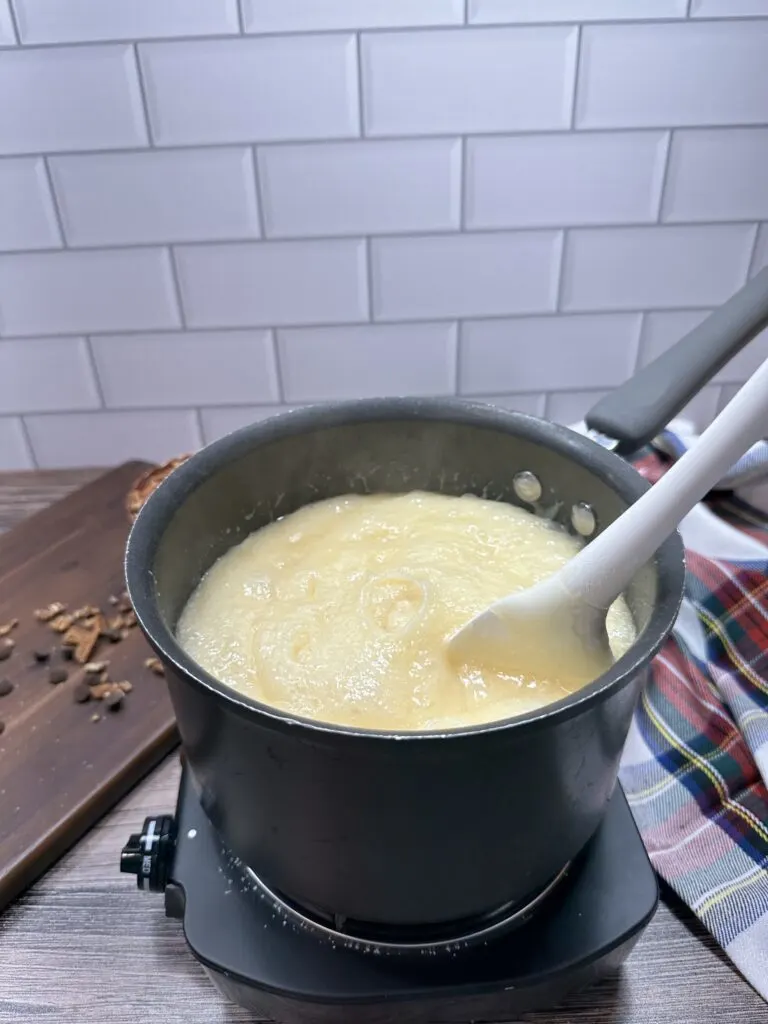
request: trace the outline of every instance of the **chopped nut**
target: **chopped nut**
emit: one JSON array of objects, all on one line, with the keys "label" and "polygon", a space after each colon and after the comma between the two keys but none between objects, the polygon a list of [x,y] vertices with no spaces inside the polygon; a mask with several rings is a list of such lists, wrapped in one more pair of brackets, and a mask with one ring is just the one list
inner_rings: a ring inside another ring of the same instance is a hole
[{"label": "chopped nut", "polygon": [[72,614],[74,620],[77,621],[98,615],[100,611],[98,607],[91,605],[87,605],[75,610]]},{"label": "chopped nut", "polygon": [[131,630],[126,628],[120,631],[120,636],[121,640],[125,640],[130,636],[131,632]]},{"label": "chopped nut", "polygon": [[95,662],[89,662],[84,665],[84,670],[87,675],[98,676],[102,674],[106,669],[108,665],[108,661],[99,661]]},{"label": "chopped nut", "polygon": [[108,709],[113,712],[118,711],[124,701],[124,693],[119,689],[114,689],[104,698],[104,702]]},{"label": "chopped nut", "polygon": [[14,687],[10,680],[3,678],[5,679],[0,679],[0,697],[6,696],[13,691]]},{"label": "chopped nut", "polygon": [[75,617],[70,614],[61,614],[49,622],[50,628],[51,628],[58,633],[65,633],[68,631],[75,621]]},{"label": "chopped nut", "polygon": [[9,638],[0,639],[0,661],[7,660],[11,655],[15,646],[15,642]]},{"label": "chopped nut", "polygon": [[66,669],[62,667],[58,667],[54,666],[49,669],[48,680],[52,685],[57,685],[66,681],[68,677],[68,673]]},{"label": "chopped nut", "polygon": [[14,618],[7,623],[0,625],[0,637],[5,637],[14,629],[18,626],[18,619]]},{"label": "chopped nut", "polygon": [[100,721],[101,717],[98,713],[95,713],[91,715],[91,720],[92,722],[96,722]]},{"label": "chopped nut", "polygon": [[73,693],[74,701],[78,703],[83,703],[88,702],[91,698],[91,688],[85,683],[80,682],[75,688]]},{"label": "chopped nut", "polygon": [[88,663],[99,639],[99,625],[97,621],[90,629],[81,623],[73,626],[68,630],[63,639],[65,645],[75,648],[73,655],[75,661],[81,664]]},{"label": "chopped nut", "polygon": [[123,639],[121,631],[116,628],[107,628],[102,634],[110,643],[118,643]]},{"label": "chopped nut", "polygon": [[134,611],[132,609],[123,613],[123,627],[131,629],[137,625],[137,618]]},{"label": "chopped nut", "polygon": [[118,615],[111,617],[107,620],[107,629],[112,630],[120,630],[123,625],[123,618],[122,614],[118,614]]},{"label": "chopped nut", "polygon": [[89,687],[90,692],[92,697],[97,700],[103,700],[114,688],[114,684],[110,683],[98,683]]},{"label": "chopped nut", "polygon": [[123,591],[119,597],[117,603],[118,609],[122,612],[133,612],[133,607],[129,597],[127,591]]},{"label": "chopped nut", "polygon": [[33,657],[34,661],[40,664],[46,663],[50,657],[50,651],[39,649],[33,650]]},{"label": "chopped nut", "polygon": [[108,603],[112,606],[117,606],[119,602],[119,598],[115,595],[110,595],[108,599]]},{"label": "chopped nut", "polygon": [[165,672],[164,667],[159,658],[155,657],[150,657],[144,660],[145,667],[157,675],[164,676]]},{"label": "chopped nut", "polygon": [[39,621],[44,622],[49,622],[66,610],[66,606],[59,602],[53,602],[46,607],[36,610],[34,613],[35,618]]},{"label": "chopped nut", "polygon": [[121,681],[115,684],[122,692],[127,694],[132,691],[133,687],[131,682],[126,680],[127,681]]}]

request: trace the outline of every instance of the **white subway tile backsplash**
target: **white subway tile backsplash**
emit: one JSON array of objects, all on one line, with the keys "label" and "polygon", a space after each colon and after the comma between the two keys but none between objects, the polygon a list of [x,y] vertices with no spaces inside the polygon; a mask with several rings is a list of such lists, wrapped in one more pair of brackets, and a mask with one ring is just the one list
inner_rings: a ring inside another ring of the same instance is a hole
[{"label": "white subway tile backsplash", "polygon": [[51,171],[67,241],[74,246],[107,245],[258,237],[259,225],[252,154],[249,148],[151,151],[135,153],[97,154],[55,157],[51,159]]},{"label": "white subway tile backsplash", "polygon": [[34,468],[34,464],[24,436],[21,418],[13,417],[0,418],[0,471],[13,471],[26,470]]},{"label": "white subway tile backsplash", "polygon": [[132,48],[124,45],[30,49],[22,48],[2,52],[0,63],[0,153],[53,152],[65,150],[108,149],[146,145],[146,133]]},{"label": "white subway tile backsplash", "polygon": [[562,235],[554,231],[475,234],[376,239],[372,243],[373,308],[376,319],[421,319],[510,314],[520,312],[546,312],[555,308]]},{"label": "white subway tile backsplash", "polygon": [[167,251],[155,249],[137,249],[84,252],[39,253],[0,256],[0,333],[14,336],[98,331],[155,329],[179,325]]},{"label": "white subway tile backsplash", "polygon": [[10,0],[0,0],[0,45],[5,46],[14,45],[16,41],[12,18],[10,8]]},{"label": "white subway tile backsplash", "polygon": [[397,395],[455,394],[456,329],[454,324],[398,325],[375,325],[341,328],[287,330],[278,331],[278,350],[284,394],[287,402]]},{"label": "white subway tile backsplash", "polygon": [[768,217],[768,128],[724,128],[718,129],[684,130],[674,133],[664,201],[663,220],[683,222],[758,219]]},{"label": "white subway tile backsplash", "polygon": [[139,49],[145,80],[150,121],[155,140],[161,145],[172,145],[345,137],[357,135],[359,118],[356,79],[356,49],[354,35],[316,35],[142,44]]},{"label": "white subway tile backsplash", "polygon": [[567,128],[570,122],[578,34],[574,27],[549,27],[533,29],[475,29],[365,34],[360,42],[366,131],[371,135],[472,133],[528,129]]},{"label": "white subway tile backsplash", "polygon": [[385,0],[325,0],[322,4],[314,0],[242,0],[244,27],[246,32],[285,32],[361,28],[404,27],[461,24],[464,18],[464,0]]},{"label": "white subway tile backsplash", "polygon": [[365,267],[365,247],[363,241],[349,240],[286,242],[178,247],[176,254],[183,305],[189,326],[210,327],[310,324],[354,322],[366,319],[368,306]]},{"label": "white subway tile backsplash", "polygon": [[718,225],[714,226],[617,228],[572,230],[569,234],[565,252],[562,303],[565,311],[708,307],[723,302],[745,282],[754,234],[754,225]]},{"label": "white subway tile backsplash", "polygon": [[99,407],[100,400],[88,354],[86,341],[81,338],[42,338],[0,342],[0,413],[15,413],[95,409]]},{"label": "white subway tile backsplash", "polygon": [[110,0],[14,0],[18,25],[22,43],[61,43],[103,40],[127,40],[158,37],[238,33],[237,0]]},{"label": "white subway tile backsplash", "polygon": [[715,18],[719,17],[726,18],[744,16],[768,16],[768,0],[691,0],[690,17]]},{"label": "white subway tile backsplash", "polygon": [[467,139],[467,180],[466,184],[467,226],[473,228],[648,222],[655,221],[659,206],[668,135],[662,132],[592,133],[584,132]]},{"label": "white subway tile backsplash", "polygon": [[278,393],[272,337],[270,331],[231,331],[218,333],[202,332],[104,336],[92,338],[93,353],[106,407],[172,407],[278,401]]},{"label": "white subway tile backsplash", "polygon": [[750,272],[752,276],[768,265],[768,224],[761,224],[759,227]]},{"label": "white subway tile backsplash", "polygon": [[468,19],[470,23],[513,23],[534,22],[538,23],[551,21],[570,22],[598,20],[643,19],[657,19],[685,17],[688,0],[642,0],[642,3],[623,0],[468,0]]},{"label": "white subway tile backsplash", "polygon": [[191,410],[143,410],[139,411],[107,411],[26,416],[24,420],[38,465],[42,468],[62,468],[88,466],[107,466],[133,459],[163,462],[182,453],[196,450],[202,442],[195,412]]},{"label": "white subway tile backsplash", "polygon": [[208,444],[240,428],[290,410],[291,406],[281,405],[268,405],[266,406],[236,406],[205,408],[201,410],[201,417],[204,443]]},{"label": "white subway tile backsplash", "polygon": [[276,237],[377,233],[388,233],[455,229],[459,228],[461,173],[461,143],[456,138],[394,141],[362,141],[265,147],[259,151],[259,173],[266,235]]},{"label": "white subway tile backsplash", "polygon": [[43,161],[39,156],[0,160],[0,250],[16,250],[59,247],[61,243],[48,182]]},{"label": "white subway tile backsplash", "polygon": [[720,404],[722,388],[717,385],[711,385],[702,389],[676,418],[686,419],[692,422],[699,431],[703,430],[716,416],[720,408]]},{"label": "white subway tile backsplash", "polygon": [[574,391],[554,392],[547,395],[545,410],[547,418],[557,423],[569,426],[574,425],[582,421],[587,413],[605,394],[605,390],[586,390],[584,391]]},{"label": "white subway tile backsplash", "polygon": [[680,23],[587,26],[583,29],[576,120],[577,127],[644,127],[764,123],[768,117],[768,21],[742,21],[726,22],[689,21]]},{"label": "white subway tile backsplash", "polygon": [[619,384],[631,375],[635,361],[641,318],[639,314],[608,314],[604,315],[559,316],[464,322],[461,333],[459,367],[459,391],[464,394],[479,394],[503,391],[518,392],[601,387]]},{"label": "white subway tile backsplash", "polygon": [[741,384],[723,385],[720,392],[720,397],[718,407],[718,412],[722,410],[735,396],[741,388]]}]

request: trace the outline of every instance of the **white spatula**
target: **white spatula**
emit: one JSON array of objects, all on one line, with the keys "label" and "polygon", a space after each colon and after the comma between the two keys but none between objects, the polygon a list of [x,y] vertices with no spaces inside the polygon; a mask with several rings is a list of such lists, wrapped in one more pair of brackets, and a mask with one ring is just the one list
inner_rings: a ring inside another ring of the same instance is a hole
[{"label": "white spatula", "polygon": [[584,684],[596,678],[613,663],[606,628],[606,611],[689,511],[716,484],[725,471],[757,441],[768,434],[768,365],[766,361],[687,453],[649,490],[551,578],[496,602],[460,629],[449,641],[449,654],[454,661],[485,665],[536,679],[556,679],[564,684]]}]

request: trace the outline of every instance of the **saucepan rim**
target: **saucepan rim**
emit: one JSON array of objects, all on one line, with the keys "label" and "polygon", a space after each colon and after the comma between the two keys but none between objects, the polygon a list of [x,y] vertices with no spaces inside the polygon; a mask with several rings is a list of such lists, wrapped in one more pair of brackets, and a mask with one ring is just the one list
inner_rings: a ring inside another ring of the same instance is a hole
[{"label": "saucepan rim", "polygon": [[529,731],[573,717],[622,688],[642,671],[670,633],[682,601],[685,570],[683,545],[678,533],[666,540],[655,556],[658,573],[658,593],[648,624],[631,648],[607,672],[573,694],[526,714],[455,729],[420,731],[373,730],[328,723],[284,712],[229,688],[201,667],[184,651],[163,619],[155,591],[154,562],[162,537],[179,507],[206,480],[253,449],[293,435],[371,421],[442,421],[492,430],[544,445],[584,466],[626,500],[635,501],[650,486],[631,465],[589,438],[544,419],[480,403],[451,398],[375,398],[308,406],[247,425],[204,447],[174,471],[149,498],[132,526],[126,550],[125,571],[128,591],[140,625],[157,653],[184,678],[239,714],[254,716],[278,730],[305,730],[308,738],[333,736],[385,741],[414,742],[447,741],[511,730]]}]

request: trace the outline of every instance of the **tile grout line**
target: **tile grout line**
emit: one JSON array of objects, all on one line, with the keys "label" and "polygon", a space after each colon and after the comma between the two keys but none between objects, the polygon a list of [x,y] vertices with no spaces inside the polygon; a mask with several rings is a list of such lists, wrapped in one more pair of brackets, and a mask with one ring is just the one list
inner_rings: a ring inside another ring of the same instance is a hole
[{"label": "tile grout line", "polygon": [[455,323],[455,346],[453,374],[454,376],[454,394],[457,398],[461,396],[461,355],[463,343],[464,321],[458,318]]},{"label": "tile grout line", "polygon": [[355,35],[356,88],[358,109],[358,135],[360,139],[366,139],[365,118],[365,112],[363,82],[362,57],[362,34],[359,30]]},{"label": "tile grout line", "polygon": [[173,245],[169,245],[164,248],[166,252],[169,266],[173,291],[179,317],[180,326],[180,330],[186,331],[187,327],[185,311],[182,296],[182,292],[176,259],[175,251]]},{"label": "tile grout line", "polygon": [[34,469],[40,468],[36,453],[31,438],[26,420],[26,413],[17,417],[19,421],[23,441],[27,449],[27,453],[32,463]]},{"label": "tile grout line", "polygon": [[44,172],[54,213],[55,220],[61,243],[61,249],[68,249],[70,248],[64,228],[64,223],[61,208],[55,186],[49,156],[42,156]]},{"label": "tile grout line", "polygon": [[761,222],[757,221],[755,225],[755,234],[750,253],[747,269],[746,282],[752,277],[755,272],[755,265],[758,249],[759,240],[760,236]]},{"label": "tile grout line", "polygon": [[285,403],[285,391],[283,379],[283,369],[280,354],[280,349],[278,337],[278,331],[275,327],[270,329],[271,339],[271,346],[272,350],[275,374],[275,380],[278,396],[278,403]]},{"label": "tile grout line", "polygon": [[564,228],[561,233],[559,251],[557,288],[556,291],[554,314],[557,316],[563,314],[563,301],[565,286],[565,276],[566,254],[569,237],[569,228]]},{"label": "tile grout line", "polygon": [[18,45],[23,45],[22,42],[19,20],[15,8],[15,0],[8,0],[9,15],[10,15],[12,29],[15,36],[16,41]]},{"label": "tile grout line", "polygon": [[634,344],[634,356],[632,360],[632,366],[631,375],[637,373],[640,368],[641,353],[643,336],[646,322],[647,312],[644,311],[639,314],[639,326]]},{"label": "tile grout line", "polygon": [[242,4],[242,0],[235,0],[236,6],[238,26],[240,36],[246,36],[243,7]]},{"label": "tile grout line", "polygon": [[571,98],[571,108],[569,126],[571,131],[576,131],[576,122],[579,88],[582,51],[583,33],[583,24],[577,25],[577,35],[576,52],[574,66],[573,88]]},{"label": "tile grout line", "polygon": [[264,205],[265,199],[261,181],[261,176],[258,158],[257,145],[250,146],[252,171],[256,198],[257,210],[257,221],[259,233],[259,238],[263,240],[267,238],[265,224],[265,209]]},{"label": "tile grout line", "polygon": [[103,387],[94,353],[91,335],[85,335],[84,339],[86,352],[86,358],[89,364],[94,380],[96,390],[100,405],[100,409],[107,409]]},{"label": "tile grout line", "polygon": [[[752,227],[756,222],[754,217],[741,219],[718,221],[639,221],[626,223],[576,223],[564,225],[547,225],[543,224],[512,227],[480,227],[460,232],[455,228],[419,230],[406,230],[395,232],[380,231],[367,235],[360,231],[338,234],[322,234],[299,236],[271,236],[259,238],[254,235],[213,239],[169,239],[161,241],[124,242],[70,245],[66,248],[69,254],[90,254],[120,251],[142,251],[155,252],[171,246],[182,248],[203,248],[218,249],[245,246],[297,246],[359,241],[367,237],[380,240],[417,239],[439,239],[461,235],[468,238],[505,235],[512,237],[548,234],[554,236],[566,231],[614,232],[619,231],[672,231],[680,229],[712,229],[747,226]],[[1,257],[61,254],[61,246],[46,246],[32,249],[12,249],[0,250]]]},{"label": "tile grout line", "polygon": [[194,412],[195,423],[198,435],[198,439],[199,447],[205,446],[206,442],[203,424],[202,409],[201,407],[195,407],[191,410]]},{"label": "tile grout line", "polygon": [[[57,48],[84,49],[108,45],[119,46],[149,43],[168,46],[190,43],[256,41],[261,40],[337,36],[349,36],[360,30],[373,35],[390,35],[469,32],[473,33],[491,29],[521,31],[569,26],[576,27],[580,24],[579,19],[564,17],[552,20],[467,22],[457,21],[428,24],[322,28],[238,33],[237,31],[194,34],[181,33],[168,36],[142,36],[127,38],[102,37],[84,40],[60,40],[53,42],[34,42],[22,45],[24,52]],[[685,25],[689,18],[682,14],[674,17],[628,18],[609,18],[591,19],[584,23],[590,26],[621,27],[654,26],[662,28],[673,25]],[[768,14],[744,14],[722,17],[695,18],[696,24],[721,26],[726,23],[766,22]],[[19,48],[12,45],[0,45],[0,52]]]},{"label": "tile grout line", "polygon": [[467,233],[467,218],[468,190],[469,186],[467,170],[468,166],[468,142],[467,137],[463,135],[460,140],[459,195],[459,231],[463,233]]},{"label": "tile grout line", "polygon": [[659,199],[655,223],[660,226],[664,226],[668,223],[662,219],[665,206],[665,202],[671,174],[672,154],[673,145],[675,134],[675,129],[670,129],[667,134],[664,155],[664,161],[659,191]]},{"label": "tile grout line", "polygon": [[367,305],[368,323],[372,324],[376,323],[374,315],[374,284],[372,246],[372,240],[371,236],[365,236],[365,250],[364,254],[365,262],[365,277],[367,297]]},{"label": "tile grout line", "polygon": [[[423,132],[419,133],[397,132],[360,136],[350,133],[319,136],[294,136],[278,139],[274,138],[256,139],[241,138],[208,142],[198,140],[177,143],[137,144],[132,146],[92,147],[46,150],[16,150],[0,153],[0,161],[39,156],[74,157],[129,155],[147,153],[153,150],[167,152],[242,149],[256,144],[261,149],[301,147],[330,147],[363,141],[373,143],[402,142],[412,144],[424,144],[440,140],[459,140],[463,135],[475,139],[537,139],[543,137],[567,137],[575,133],[580,137],[620,135],[643,135],[668,133],[675,127],[666,124],[635,126],[613,126],[578,128],[548,125],[540,128],[525,129],[508,127],[474,132],[458,129],[451,131]],[[738,122],[711,125],[697,122],[674,130],[688,133],[705,130],[724,134],[740,130],[765,131],[765,124],[752,122]]]},{"label": "tile grout line", "polygon": [[144,122],[145,130],[148,142],[147,148],[151,150],[155,148],[154,134],[151,122],[148,105],[141,61],[139,56],[138,43],[134,42],[131,47],[133,55],[134,66],[137,78],[138,87]]}]

